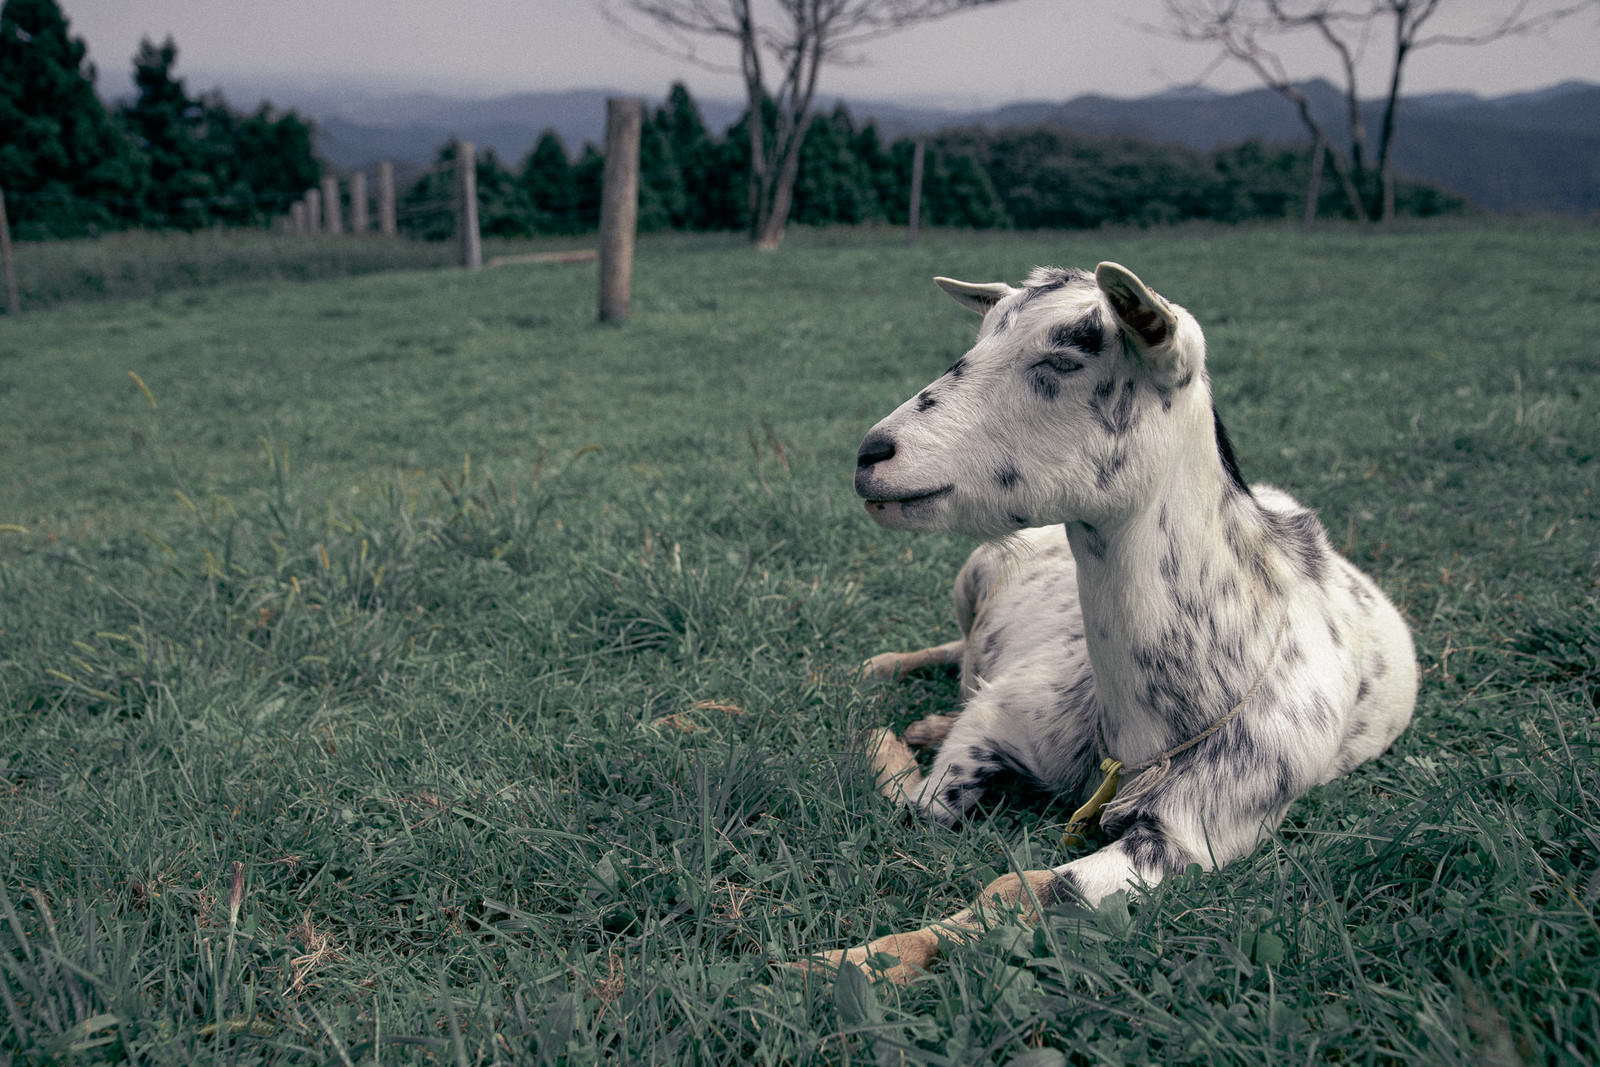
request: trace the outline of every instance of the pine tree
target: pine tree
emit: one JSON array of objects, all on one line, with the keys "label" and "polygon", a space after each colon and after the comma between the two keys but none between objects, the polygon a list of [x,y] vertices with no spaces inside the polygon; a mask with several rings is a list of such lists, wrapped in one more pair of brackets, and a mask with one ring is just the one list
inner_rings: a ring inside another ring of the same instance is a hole
[{"label": "pine tree", "polygon": [[510,237],[530,237],[535,231],[535,213],[531,199],[516,175],[504,166],[493,148],[487,147],[477,154],[475,170],[479,215],[479,228],[481,236]]},{"label": "pine tree", "polygon": [[879,219],[880,209],[870,170],[855,152],[856,134],[848,111],[841,102],[831,115],[815,115],[802,146],[799,171],[796,178],[791,221],[822,226],[832,223],[855,224]]},{"label": "pine tree", "polygon": [[529,200],[533,216],[533,225],[537,233],[559,235],[577,233],[577,193],[573,171],[566,149],[559,135],[554,130],[546,129],[524,162],[519,181]]},{"label": "pine tree", "polygon": [[947,154],[939,151],[935,154],[937,175],[930,187],[929,198],[933,225],[982,229],[1006,227],[1009,223],[1002,203],[987,173],[971,153]]},{"label": "pine tree", "polygon": [[643,122],[640,130],[639,190],[637,230],[644,233],[682,228],[688,216],[684,182],[670,142],[660,126],[652,119]]},{"label": "pine tree", "polygon": [[173,74],[178,49],[170,35],[158,46],[143,38],[134,59],[134,79],[139,95],[121,110],[122,121],[135,138],[150,173],[144,212],[147,225],[193,228],[206,225],[211,219],[212,202],[220,193],[207,139],[207,107],[188,96],[182,80]]},{"label": "pine tree", "polygon": [[572,168],[574,191],[574,213],[577,232],[586,232],[599,229],[604,167],[604,154],[591,143],[586,143],[581,155]]},{"label": "pine tree", "polygon": [[69,35],[69,23],[54,0],[6,0],[0,11],[0,182],[7,196],[7,211],[19,239],[76,236],[120,225],[136,213],[141,181],[139,164],[95,92],[96,73],[82,40]]},{"label": "pine tree", "polygon": [[894,156],[884,146],[875,123],[869,121],[856,132],[851,148],[863,170],[863,178],[876,204],[876,218],[903,226],[907,221],[907,203],[909,172],[903,180],[897,169]]},{"label": "pine tree", "polygon": [[724,176],[719,175],[720,151],[718,144],[706,128],[698,106],[683,83],[674,82],[665,103],[656,113],[655,122],[667,141],[681,177],[684,200],[683,216],[678,224],[681,228],[699,230],[722,228],[727,213],[725,205],[719,204],[728,184]]},{"label": "pine tree", "polygon": [[237,121],[233,137],[237,183],[247,190],[253,210],[244,221],[259,223],[284,214],[303,193],[318,182],[322,170],[313,148],[314,125],[293,110],[280,114],[268,102],[262,102],[254,112]]}]

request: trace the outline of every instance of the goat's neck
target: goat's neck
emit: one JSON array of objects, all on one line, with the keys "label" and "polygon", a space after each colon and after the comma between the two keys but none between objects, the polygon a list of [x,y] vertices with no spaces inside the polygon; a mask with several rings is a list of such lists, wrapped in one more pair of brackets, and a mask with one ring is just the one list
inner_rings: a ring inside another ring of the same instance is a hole
[{"label": "goat's neck", "polygon": [[1229,711],[1261,676],[1271,658],[1282,611],[1274,595],[1277,565],[1262,533],[1256,501],[1228,481],[1214,452],[1200,452],[1141,508],[1121,521],[1094,527],[1069,522],[1067,529],[1077,563],[1079,591],[1105,742],[1112,755],[1128,764],[1145,760],[1198,734]]}]

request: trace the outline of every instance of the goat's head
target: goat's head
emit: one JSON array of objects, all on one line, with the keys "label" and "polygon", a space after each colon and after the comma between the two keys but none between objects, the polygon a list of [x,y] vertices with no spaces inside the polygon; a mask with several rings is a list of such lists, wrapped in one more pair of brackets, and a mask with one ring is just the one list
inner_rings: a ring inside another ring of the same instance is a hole
[{"label": "goat's head", "polygon": [[1024,526],[1074,521],[1112,522],[1154,496],[1188,449],[1210,444],[1213,415],[1204,371],[1205,345],[1200,327],[1187,312],[1156,294],[1125,268],[1108,261],[1094,272],[1037,268],[1018,289],[1003,283],[971,284],[938,277],[935,282],[959,302],[984,316],[975,345],[942,376],[873,427],[860,448],[854,487],[877,522],[893,528],[958,531],[982,538],[998,537]]}]

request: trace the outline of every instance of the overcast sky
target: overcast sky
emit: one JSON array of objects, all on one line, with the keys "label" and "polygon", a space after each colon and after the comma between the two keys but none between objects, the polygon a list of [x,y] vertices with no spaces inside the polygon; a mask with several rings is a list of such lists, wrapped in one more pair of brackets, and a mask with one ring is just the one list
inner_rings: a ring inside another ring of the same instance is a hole
[{"label": "overcast sky", "polygon": [[[660,97],[673,80],[684,80],[698,97],[742,98],[741,82],[734,73],[716,74],[660,54],[604,22],[595,0],[60,0],[76,35],[83,36],[100,71],[101,94],[116,97],[130,91],[131,58],[141,37],[174,37],[180,50],[178,69],[193,92],[220,86],[236,104],[246,105],[266,87],[298,83],[310,88],[421,90],[466,96],[567,88],[607,88]],[[866,47],[859,65],[825,68],[822,95],[988,106],[1018,99],[1063,99],[1089,92],[1135,97],[1196,80],[1223,91],[1255,86],[1252,74],[1234,65],[1213,69],[1211,51],[1162,39],[1140,28],[1160,21],[1161,0],[1014,0],[887,37]],[[1551,32],[1476,48],[1436,48],[1415,53],[1407,68],[1406,91],[1464,90],[1487,95],[1544,87],[1568,79],[1600,81],[1600,12],[1600,5]],[[1511,0],[1447,0],[1450,17],[1437,20],[1440,31],[1465,31],[1511,6]],[[1297,73],[1333,75],[1336,70],[1324,46],[1310,39],[1288,52]],[[1373,40],[1362,95],[1381,93],[1384,43]]]}]

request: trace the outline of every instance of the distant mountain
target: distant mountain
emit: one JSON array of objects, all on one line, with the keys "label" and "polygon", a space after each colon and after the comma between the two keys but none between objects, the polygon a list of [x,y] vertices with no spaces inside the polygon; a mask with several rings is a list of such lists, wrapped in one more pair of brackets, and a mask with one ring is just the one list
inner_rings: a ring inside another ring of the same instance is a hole
[{"label": "distant mountain", "polygon": [[[1396,171],[1406,178],[1437,183],[1494,212],[1600,215],[1600,85],[1569,81],[1543,90],[1488,99],[1467,93],[1424,94],[1402,99],[1394,156]],[[284,101],[317,118],[322,155],[338,169],[366,168],[380,159],[393,159],[403,174],[425,168],[451,135],[494,149],[507,165],[518,166],[543,130],[554,129],[575,156],[585,143],[602,141],[606,97],[618,94],[599,89],[513,95],[469,101],[430,94],[360,95]],[[877,101],[847,102],[858,123],[872,118],[886,138],[959,126],[1054,126],[1092,135],[1133,137],[1206,151],[1252,138],[1285,145],[1310,143],[1293,106],[1269,89],[1224,94],[1183,88],[1135,100],[1086,94],[1063,102],[1026,101],[986,111],[966,112]],[[1347,137],[1343,95],[1328,82],[1314,81],[1303,86],[1318,117],[1336,138]],[[719,134],[738,119],[741,101],[699,100],[706,126]],[[1367,102],[1363,117],[1369,131],[1380,126],[1379,103]]]},{"label": "distant mountain", "polygon": [[[1394,154],[1395,171],[1403,177],[1440,184],[1492,212],[1593,215],[1600,212],[1600,85],[1570,82],[1539,91],[1489,99],[1461,93],[1425,94],[1400,100]],[[1020,103],[968,118],[971,123],[986,126],[1049,125],[1092,134],[1127,136],[1209,150],[1251,138],[1286,144],[1310,142],[1294,108],[1276,92],[1264,89],[1207,98],[1161,96],[1130,100],[1085,96],[1061,103]],[[1314,113],[1334,139],[1347,144],[1349,126],[1342,93],[1325,81],[1302,85]],[[1363,122],[1372,137],[1381,125],[1381,103],[1370,100],[1363,105]]]}]

